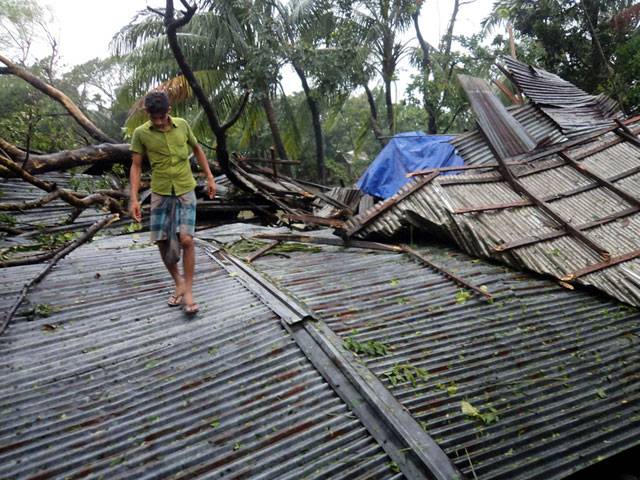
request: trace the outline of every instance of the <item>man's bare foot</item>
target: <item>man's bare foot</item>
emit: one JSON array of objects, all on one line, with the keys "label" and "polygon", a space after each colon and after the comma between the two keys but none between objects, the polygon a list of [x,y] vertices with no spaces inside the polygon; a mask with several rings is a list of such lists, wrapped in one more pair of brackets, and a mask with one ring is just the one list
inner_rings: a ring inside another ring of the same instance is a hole
[{"label": "man's bare foot", "polygon": [[184,296],[186,288],[186,285],[183,277],[181,275],[177,281],[175,281],[175,291],[174,295],[179,296]]}]

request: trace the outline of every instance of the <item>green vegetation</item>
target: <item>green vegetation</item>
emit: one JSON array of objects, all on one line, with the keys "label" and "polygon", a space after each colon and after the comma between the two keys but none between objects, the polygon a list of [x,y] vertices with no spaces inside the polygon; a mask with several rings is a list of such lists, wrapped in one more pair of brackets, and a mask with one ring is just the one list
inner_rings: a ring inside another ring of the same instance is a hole
[{"label": "green vegetation", "polygon": [[422,381],[426,381],[429,377],[427,370],[410,364],[397,364],[390,371],[383,373],[389,380],[393,386],[404,383],[410,382],[415,387]]},{"label": "green vegetation", "polygon": [[[268,245],[268,243],[254,239],[242,239],[226,247],[227,251],[232,254],[239,257],[245,257]],[[291,242],[281,242],[263,255],[283,254],[297,252],[318,253],[322,251],[321,247],[313,245]]]},{"label": "green vegetation", "polygon": [[36,236],[37,242],[39,243],[40,247],[46,250],[54,250],[76,239],[80,236],[81,232],[59,232],[57,233],[41,233]]},{"label": "green vegetation", "polygon": [[372,341],[362,342],[357,341],[353,336],[349,336],[344,340],[343,344],[345,348],[357,354],[363,354],[371,357],[384,356],[389,353],[389,346],[381,342],[373,340]]},{"label": "green vegetation", "polygon": [[486,412],[482,413],[479,409],[473,406],[467,401],[461,401],[461,409],[462,413],[470,417],[481,421],[486,425],[499,421],[498,411],[492,407],[488,407]]},{"label": "green vegetation", "polygon": [[463,304],[472,297],[471,293],[465,290],[460,289],[456,292],[455,297],[456,303]]},{"label": "green vegetation", "polygon": [[[261,156],[273,145],[279,157],[302,161],[292,172],[298,177],[347,184],[357,178],[393,133],[420,130],[430,133],[460,132],[475,125],[468,104],[455,79],[460,73],[508,83],[494,65],[497,58],[510,52],[504,28],[507,23],[513,24],[517,58],[536,64],[577,84],[591,94],[606,93],[621,103],[627,113],[636,113],[640,107],[640,35],[637,9],[627,1],[594,0],[589,2],[498,0],[482,29],[469,36],[457,36],[457,22],[475,7],[459,1],[441,38],[428,44],[420,40],[432,32],[420,31],[419,19],[428,14],[424,2],[355,0],[311,2],[202,0],[192,19],[180,29],[180,44],[206,95],[212,100],[221,119],[232,117],[246,89],[250,91],[249,103],[238,121],[225,134],[229,150]],[[162,17],[144,9],[113,38],[113,57],[93,60],[64,70],[50,30],[51,14],[40,0],[0,0],[0,50],[15,62],[68,95],[105,134],[124,141],[145,118],[139,108],[140,99],[148,90],[159,87],[169,92],[175,114],[189,119],[202,143],[211,147],[218,141],[168,47]],[[52,152],[86,146],[86,140],[62,106],[13,75],[0,75],[0,131],[5,140],[36,152]],[[292,71],[303,88],[294,94],[287,91],[282,71]],[[407,92],[396,92],[400,70],[409,67]],[[79,177],[72,182],[72,188],[81,191],[108,186],[84,184]],[[121,165],[111,171],[122,180],[126,175]],[[45,40],[36,58],[32,45]]]}]

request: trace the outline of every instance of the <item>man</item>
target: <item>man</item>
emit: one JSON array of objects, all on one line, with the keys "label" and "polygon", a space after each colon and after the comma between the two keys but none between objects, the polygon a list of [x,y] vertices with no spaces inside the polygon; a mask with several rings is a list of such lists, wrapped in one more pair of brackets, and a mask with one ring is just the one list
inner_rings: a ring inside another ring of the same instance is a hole
[{"label": "man", "polygon": [[[195,249],[193,237],[195,232],[196,199],[194,190],[196,185],[189,163],[189,146],[193,152],[202,170],[207,175],[208,195],[211,200],[216,194],[216,185],[207,160],[188,123],[183,119],[169,116],[171,110],[168,97],[164,92],[155,91],[148,94],[144,102],[145,110],[149,117],[149,121],[135,129],[131,140],[132,162],[130,173],[131,196],[130,209],[131,216],[140,223],[142,216],[138,196],[143,155],[147,155],[151,165],[151,240],[157,243],[164,263],[175,283],[175,290],[168,300],[169,307],[182,305],[185,313],[193,315],[198,312],[199,306],[194,302],[192,289],[195,265]],[[181,246],[183,254],[183,266],[184,276],[180,274],[178,266]],[[179,245],[176,234],[179,229]]]}]

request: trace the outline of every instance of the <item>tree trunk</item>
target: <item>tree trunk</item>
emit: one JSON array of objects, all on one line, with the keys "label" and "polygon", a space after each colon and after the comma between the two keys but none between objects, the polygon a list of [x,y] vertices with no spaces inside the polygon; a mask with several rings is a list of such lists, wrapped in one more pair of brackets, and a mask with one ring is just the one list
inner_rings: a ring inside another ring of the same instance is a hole
[{"label": "tree trunk", "polygon": [[591,86],[592,90],[596,88],[600,82],[606,80],[614,75],[614,71],[604,51],[601,43],[599,39],[598,28],[599,7],[597,2],[589,2],[582,0],[581,4],[584,11],[586,23],[591,37],[591,52],[593,77],[597,79],[595,84]]},{"label": "tree trunk", "polygon": [[284,159],[288,159],[287,155],[281,135],[275,111],[272,102],[268,95],[268,92],[264,92],[261,101],[271,132],[272,138],[279,158]]},{"label": "tree trunk", "polygon": [[384,86],[385,102],[386,109],[387,129],[392,135],[395,134],[395,121],[394,108],[392,99],[391,84],[395,70],[395,61],[393,55],[393,44],[394,38],[392,32],[388,32],[384,35],[383,42],[382,74]]},{"label": "tree trunk", "polygon": [[370,115],[372,128],[374,135],[381,145],[383,147],[388,143],[379,125],[375,100],[373,94],[367,84],[364,84],[363,86],[365,90],[367,99],[370,109]]},{"label": "tree trunk", "polygon": [[384,80],[385,92],[385,99],[386,109],[387,123],[388,129],[391,134],[395,134],[395,121],[394,108],[392,99],[391,86],[391,77],[385,76]]},{"label": "tree trunk", "polygon": [[430,47],[422,35],[421,32],[418,21],[420,9],[413,14],[413,21],[416,34],[422,53],[420,61],[423,76],[420,89],[423,99],[423,106],[428,116],[428,134],[436,134],[438,130],[438,114],[439,110],[429,97],[427,85],[432,68],[430,53]]},{"label": "tree trunk", "polygon": [[454,0],[454,6],[450,20],[448,25],[447,32],[443,38],[440,46],[440,50],[444,55],[446,60],[446,64],[443,64],[443,70],[446,70],[448,67],[449,58],[451,51],[452,41],[454,28],[457,17],[459,10],[460,4],[460,0]]},{"label": "tree trunk", "polygon": [[326,174],[324,159],[324,141],[323,137],[319,105],[313,96],[304,71],[298,63],[294,62],[292,64],[301,81],[306,100],[311,114],[316,150],[316,163],[317,171],[320,183],[325,184]]}]

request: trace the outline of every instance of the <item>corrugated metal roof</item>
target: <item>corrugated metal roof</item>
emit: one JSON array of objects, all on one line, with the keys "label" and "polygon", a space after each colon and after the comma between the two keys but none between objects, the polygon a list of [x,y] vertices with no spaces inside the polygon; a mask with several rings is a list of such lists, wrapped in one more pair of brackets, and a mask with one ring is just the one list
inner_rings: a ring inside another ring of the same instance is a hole
[{"label": "corrugated metal roof", "polygon": [[[566,140],[566,137],[561,133],[560,129],[533,104],[528,103],[524,105],[513,107],[507,109],[526,130],[534,140],[536,144],[544,143],[553,144]],[[477,129],[455,137],[451,142],[457,150],[459,155],[463,158],[466,165],[477,165],[487,163],[495,163],[496,160],[480,131]]]},{"label": "corrugated metal roof", "polygon": [[[479,479],[560,479],[617,453],[640,444],[640,315],[637,310],[585,291],[567,291],[556,284],[472,258],[448,248],[429,246],[420,250],[432,260],[476,284],[486,286],[496,300],[489,304],[477,296],[465,294],[450,280],[398,254],[325,246],[320,254],[292,253],[289,258],[270,256],[255,260],[256,267],[304,302],[340,336],[362,342],[377,341],[389,346],[388,354],[378,357],[360,357],[415,417],[470,479],[475,473]],[[429,376],[413,385],[408,381],[390,382],[394,366],[409,365],[427,370]],[[494,414],[498,420],[473,418],[462,413],[461,402],[466,400],[482,414]]]},{"label": "corrugated metal roof", "polygon": [[[49,248],[59,247],[57,241],[68,241],[68,239],[56,239],[56,236],[66,232],[77,232],[85,230],[94,223],[110,215],[110,211],[105,212],[93,207],[86,208],[76,217],[72,206],[60,199],[57,199],[40,207],[21,210],[0,210],[0,232],[0,256],[6,256],[11,261],[40,254]],[[0,178],[0,205],[35,201],[47,193],[20,179],[10,178]],[[54,183],[61,188],[82,191],[89,186],[116,187],[108,184],[108,179],[89,175],[50,172],[37,176],[40,180]],[[123,227],[132,222],[130,218],[122,218],[105,229],[113,233],[122,231]],[[99,180],[103,185],[96,185]]]},{"label": "corrugated metal roof", "polygon": [[[198,252],[195,293],[202,307],[200,316],[188,321],[179,310],[165,306],[171,283],[156,251],[142,234],[134,244],[131,236],[103,238],[78,249],[62,261],[28,296],[30,304],[24,304],[6,333],[0,339],[2,361],[0,381],[0,478],[201,478],[402,478],[382,449],[304,355],[275,314],[225,271]],[[17,288],[39,265],[0,269],[0,282],[3,286],[2,305],[10,304]],[[29,319],[26,312],[38,304],[51,306],[51,316]]]},{"label": "corrugated metal roof", "polygon": [[488,84],[484,80],[465,75],[458,75],[458,79],[466,93],[469,99],[479,124],[484,134],[489,140],[494,149],[502,157],[506,158],[528,152],[534,148],[536,144],[528,132],[506,109],[501,102],[491,91]]},{"label": "corrugated metal roof", "polygon": [[622,115],[616,102],[604,95],[592,96],[576,86],[549,72],[521,62],[508,56],[503,58],[510,77],[524,94],[541,108],[562,130],[567,136],[575,136],[596,129],[611,126],[615,118],[622,119]]},{"label": "corrugated metal roof", "polygon": [[[15,217],[17,221],[16,228],[25,225],[29,227],[35,225],[42,227],[50,227],[63,224],[73,210],[72,206],[61,200],[57,199],[42,207],[20,211],[6,211],[6,213]],[[5,178],[0,178],[0,203],[13,203],[37,200],[47,193],[21,179]],[[70,183],[74,177],[80,182],[90,182],[95,181],[97,177],[79,174],[75,175],[64,173],[51,173],[38,175],[39,180],[56,183],[60,188],[74,190]],[[76,222],[91,224],[104,216],[97,210],[93,208],[87,208]]]},{"label": "corrugated metal roof", "polygon": [[[394,197],[347,221],[345,230],[349,236],[381,235],[390,239],[409,223],[431,234],[449,237],[470,254],[499,259],[508,264],[599,288],[608,294],[633,305],[640,305],[640,176],[640,142],[627,125],[613,128],[559,144],[536,148],[531,152],[502,159],[516,180],[513,186],[496,171],[480,175],[466,174],[453,177],[423,177],[404,187]],[[492,127],[489,116],[481,123],[490,134]],[[513,165],[514,158],[528,165]],[[638,122],[631,123],[637,133]],[[600,257],[607,252],[610,257]]]}]

